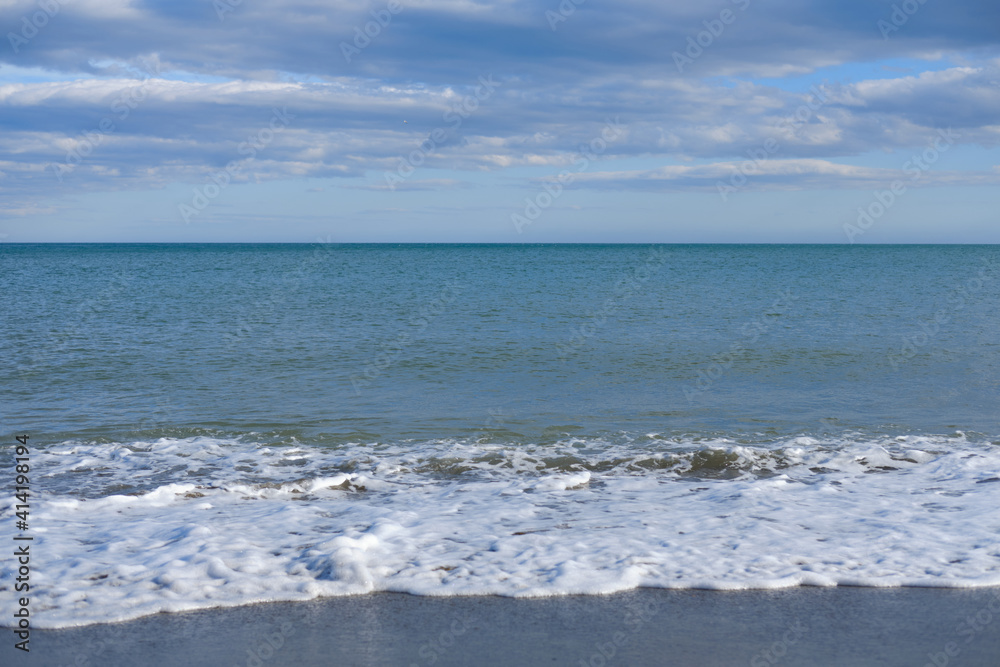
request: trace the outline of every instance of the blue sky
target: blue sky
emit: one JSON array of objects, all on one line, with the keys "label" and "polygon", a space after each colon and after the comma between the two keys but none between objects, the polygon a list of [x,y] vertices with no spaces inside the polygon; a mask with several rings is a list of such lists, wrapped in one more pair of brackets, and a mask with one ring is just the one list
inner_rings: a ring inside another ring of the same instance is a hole
[{"label": "blue sky", "polygon": [[0,3],[0,241],[56,241],[625,242],[1000,242],[997,213],[1000,196],[1000,4],[983,0],[865,1],[720,0],[712,2],[631,0],[373,0],[10,0]]}]

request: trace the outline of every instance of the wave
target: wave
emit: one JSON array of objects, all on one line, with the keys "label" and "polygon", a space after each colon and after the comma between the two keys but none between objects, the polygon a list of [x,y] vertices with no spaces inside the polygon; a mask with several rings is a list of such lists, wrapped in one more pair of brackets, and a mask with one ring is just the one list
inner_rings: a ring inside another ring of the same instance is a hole
[{"label": "wave", "polygon": [[[33,485],[45,491],[32,502],[32,592],[36,627],[59,627],[129,619],[158,612],[384,591],[431,595],[487,594],[517,596],[608,593],[637,587],[747,589],[805,585],[922,586],[1000,586],[1000,447],[989,439],[942,435],[799,437],[750,443],[724,438],[669,438],[653,433],[605,438],[569,438],[545,444],[445,440],[341,444],[207,436],[122,443],[65,442],[32,452]],[[7,564],[0,574],[0,616],[9,619],[15,573]],[[14,500],[0,504],[0,532],[13,530]]]}]

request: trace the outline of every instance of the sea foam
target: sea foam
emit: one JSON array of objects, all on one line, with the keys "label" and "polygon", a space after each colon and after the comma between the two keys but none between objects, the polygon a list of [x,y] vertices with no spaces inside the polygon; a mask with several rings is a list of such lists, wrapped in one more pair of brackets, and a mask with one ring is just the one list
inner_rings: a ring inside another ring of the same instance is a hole
[{"label": "sea foam", "polygon": [[[1000,585],[1000,446],[959,436],[798,438],[748,444],[723,439],[673,440],[649,434],[610,441],[579,438],[542,445],[446,441],[359,444],[331,447],[313,443],[257,444],[252,437],[164,439],[129,443],[67,442],[34,451],[32,485],[43,492],[32,499],[32,625],[51,628],[130,619],[158,612],[386,591],[439,596],[485,594],[524,596],[607,593],[638,587],[739,589],[815,585],[974,587]],[[0,574],[0,619],[12,619],[15,569],[7,559]],[[0,539],[11,544],[15,500],[7,497],[0,508]]]}]

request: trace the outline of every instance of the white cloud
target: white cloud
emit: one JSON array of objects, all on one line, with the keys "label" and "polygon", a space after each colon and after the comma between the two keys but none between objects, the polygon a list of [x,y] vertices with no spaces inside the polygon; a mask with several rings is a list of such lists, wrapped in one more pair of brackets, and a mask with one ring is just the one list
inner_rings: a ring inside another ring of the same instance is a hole
[{"label": "white cloud", "polygon": [[748,166],[747,162],[723,162],[694,166],[666,166],[652,170],[584,173],[575,175],[573,184],[606,189],[657,191],[704,190],[719,191],[719,184],[730,185],[732,176],[742,169],[746,176],[745,184],[739,187],[751,190],[863,189],[886,187],[898,180],[908,187],[1000,185],[1000,171],[950,171],[879,168],[840,164],[820,159],[765,160]]},{"label": "white cloud", "polygon": [[[958,47],[996,53],[989,31],[991,8],[969,16],[927,5],[908,27],[886,43],[873,27],[882,10],[867,3],[755,3],[703,53],[687,76],[677,74],[670,55],[720,10],[697,2],[669,3],[628,0],[612,5],[582,4],[557,31],[550,30],[543,14],[560,6],[552,0],[410,0],[350,65],[344,61],[338,45],[385,3],[314,0],[245,1],[222,23],[207,2],[75,0],[18,54],[0,53],[0,165],[0,195],[12,198],[197,182],[241,156],[240,145],[265,128],[273,107],[286,108],[296,118],[264,147],[243,179],[342,177],[392,170],[439,128],[447,133],[425,156],[423,168],[480,171],[525,166],[558,168],[571,162],[610,117],[620,116],[628,130],[602,154],[608,159],[641,158],[710,164],[582,176],[581,185],[636,188],[708,189],[747,151],[774,140],[781,147],[749,188],[864,187],[893,178],[889,171],[844,166],[837,159],[922,147],[937,128],[955,125],[963,143],[994,148],[1000,139],[995,113],[1000,106],[1000,60],[986,59],[915,75],[825,85],[827,98],[817,105],[811,95],[719,76],[737,73],[778,76],[812,72],[816,67],[894,57],[956,56]],[[471,94],[480,75],[492,75],[504,83],[456,126],[445,114]],[[60,183],[52,166],[67,163],[71,150],[84,148],[106,119],[114,124]],[[926,183],[989,182],[982,171],[929,173]],[[33,3],[19,2],[0,7],[0,19],[13,25]],[[447,182],[422,174],[409,187],[451,188]],[[156,74],[146,81],[136,77],[149,65]],[[811,103],[802,121],[787,122]]]}]

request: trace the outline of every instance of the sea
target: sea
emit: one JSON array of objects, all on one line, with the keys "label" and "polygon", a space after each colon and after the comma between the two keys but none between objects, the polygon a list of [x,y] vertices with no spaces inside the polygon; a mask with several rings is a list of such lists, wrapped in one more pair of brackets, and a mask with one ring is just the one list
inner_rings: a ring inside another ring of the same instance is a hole
[{"label": "sea", "polygon": [[[55,628],[131,619],[155,613],[391,591],[430,596],[485,595],[524,597],[611,593],[637,588],[766,589],[801,586],[982,587],[1000,584],[1000,246],[860,245],[610,245],[342,244],[320,241],[300,244],[0,244],[0,483],[0,545],[29,544],[32,627]],[[0,624],[13,625],[19,564],[8,553],[0,562]],[[28,516],[20,517],[14,486],[29,486]],[[27,461],[15,469],[17,437],[27,435]]]}]

